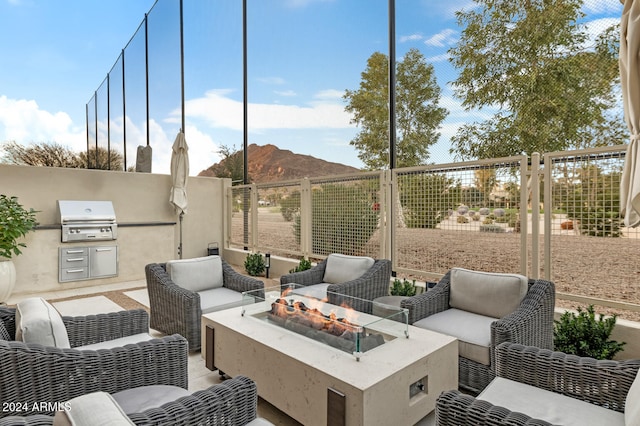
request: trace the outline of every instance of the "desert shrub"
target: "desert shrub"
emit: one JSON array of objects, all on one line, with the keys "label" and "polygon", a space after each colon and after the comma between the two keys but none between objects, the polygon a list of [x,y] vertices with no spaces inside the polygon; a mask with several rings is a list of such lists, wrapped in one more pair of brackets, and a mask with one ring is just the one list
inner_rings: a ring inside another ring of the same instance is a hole
[{"label": "desert shrub", "polygon": [[301,258],[298,265],[294,268],[290,270],[289,269],[289,273],[301,272],[309,269],[313,266],[312,265],[310,260],[303,257],[304,258]]},{"label": "desert shrub", "polygon": [[[400,176],[398,180],[399,196],[405,223],[408,228],[424,228],[433,229],[446,217],[455,197],[452,193],[453,180],[445,175],[435,174],[421,175],[410,175]],[[415,195],[420,193],[420,197]]]},{"label": "desert shrub", "polygon": [[621,221],[620,216],[618,211],[605,210],[599,207],[588,207],[568,212],[570,218],[578,221],[581,233],[585,235],[597,237],[621,237],[622,233],[620,227]]},{"label": "desert shrub", "polygon": [[[312,223],[311,236],[313,253],[324,255],[335,253],[341,253],[349,255],[357,255],[362,253],[364,247],[378,227],[379,210],[374,209],[373,206],[370,188],[358,185],[347,185],[325,184],[312,192]],[[294,232],[297,242],[300,243],[300,215],[295,215],[293,224]]]},{"label": "desert shrub", "polygon": [[601,313],[597,320],[593,304],[584,309],[577,307],[577,316],[574,312],[566,311],[559,319],[554,321],[554,346],[555,350],[570,354],[598,359],[612,359],[618,352],[622,351],[626,342],[618,342],[609,338],[615,326],[617,314],[606,318]]},{"label": "desert shrub", "polygon": [[294,191],[287,197],[280,200],[281,213],[285,221],[289,222],[293,221],[295,215],[299,214],[301,201],[300,195],[300,191]]},{"label": "desert shrub", "polygon": [[415,279],[412,283],[407,280],[403,279],[402,281],[398,279],[394,279],[390,291],[390,295],[405,296],[414,296],[416,293]]},{"label": "desert shrub", "polygon": [[478,212],[481,215],[485,215],[483,216],[489,215],[490,211],[489,208],[483,207],[484,208],[480,208]]},{"label": "desert shrub", "polygon": [[480,232],[503,233],[505,232],[504,228],[499,225],[494,224],[484,225],[480,225],[480,229],[479,227]]},{"label": "desert shrub", "polygon": [[266,268],[265,262],[263,256],[259,253],[251,253],[247,255],[244,264],[244,266],[247,273],[252,276],[258,276],[262,274]]},{"label": "desert shrub", "polygon": [[483,221],[483,225],[492,225],[494,223],[493,219],[492,219],[488,217],[486,217]]},{"label": "desert shrub", "polygon": [[468,218],[464,216],[458,216],[457,219],[457,223],[464,224],[469,222]]}]

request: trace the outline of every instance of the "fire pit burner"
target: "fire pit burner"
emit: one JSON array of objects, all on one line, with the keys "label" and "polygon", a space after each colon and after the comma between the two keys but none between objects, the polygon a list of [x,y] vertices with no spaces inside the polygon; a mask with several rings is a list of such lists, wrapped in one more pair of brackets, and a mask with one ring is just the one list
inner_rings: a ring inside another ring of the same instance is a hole
[{"label": "fire pit burner", "polygon": [[368,332],[365,327],[354,324],[345,318],[338,318],[335,313],[325,314],[316,308],[309,308],[301,301],[287,300],[283,298],[279,298],[271,305],[271,309],[268,313],[268,318],[282,327],[347,352],[365,352],[385,343],[384,337],[380,334]]}]

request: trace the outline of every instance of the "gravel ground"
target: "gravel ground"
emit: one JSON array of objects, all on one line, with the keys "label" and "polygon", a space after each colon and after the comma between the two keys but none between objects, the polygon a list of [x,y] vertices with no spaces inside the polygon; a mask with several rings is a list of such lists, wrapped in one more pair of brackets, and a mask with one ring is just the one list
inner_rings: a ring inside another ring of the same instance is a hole
[{"label": "gravel ground", "polygon": [[[552,268],[551,279],[556,285],[556,292],[635,304],[640,306],[640,238],[601,238],[579,235],[573,231],[560,231],[553,234],[551,250]],[[486,233],[470,228],[466,230],[440,229],[414,229],[398,228],[397,250],[400,267],[413,270],[432,271],[436,274],[442,274],[454,267],[500,272],[520,272],[520,233]],[[272,247],[295,250],[296,245],[291,222],[284,222],[280,213],[268,208],[260,208],[259,213],[259,241]],[[596,306],[596,313],[616,314],[623,318],[640,322],[640,312]],[[380,239],[376,232],[365,248],[365,254],[375,257],[379,250]],[[574,308],[587,305],[557,299],[557,307]],[[233,221],[235,232],[241,229],[242,221],[241,215],[236,214]],[[543,242],[541,237],[540,244],[540,276],[545,275],[541,267],[544,263]],[[531,271],[531,257],[529,253],[527,269]],[[421,280],[425,280],[425,276],[415,276]],[[531,248],[531,236],[527,245]]]}]

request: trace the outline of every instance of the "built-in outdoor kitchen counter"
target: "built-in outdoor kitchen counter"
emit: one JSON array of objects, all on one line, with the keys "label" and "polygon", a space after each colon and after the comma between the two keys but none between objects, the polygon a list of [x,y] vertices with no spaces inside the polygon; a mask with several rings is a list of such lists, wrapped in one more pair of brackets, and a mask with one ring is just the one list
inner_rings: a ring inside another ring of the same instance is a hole
[{"label": "built-in outdoor kitchen counter", "polygon": [[175,225],[175,222],[169,223],[135,223],[121,224],[117,223],[115,211],[111,201],[83,200],[57,200],[57,209],[60,222],[57,226],[60,231],[60,246],[58,250],[58,281],[62,283],[66,282],[113,277],[118,276],[119,254],[119,248],[116,243],[119,227]]}]

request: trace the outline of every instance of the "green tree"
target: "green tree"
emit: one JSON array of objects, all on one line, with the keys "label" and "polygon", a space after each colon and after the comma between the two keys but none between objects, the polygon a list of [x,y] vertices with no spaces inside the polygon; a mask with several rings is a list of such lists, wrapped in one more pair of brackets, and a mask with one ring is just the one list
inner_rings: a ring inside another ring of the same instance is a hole
[{"label": "green tree", "polygon": [[456,13],[458,24],[464,28],[458,44],[449,51],[452,64],[460,71],[459,76],[453,83],[455,93],[467,110],[500,107],[499,111],[488,120],[464,125],[452,140],[451,153],[463,159],[500,157],[624,143],[626,139],[624,125],[619,112],[612,112],[617,100],[613,89],[618,80],[617,31],[611,28],[601,33],[594,44],[589,45],[586,29],[580,24],[582,0],[549,1],[545,0],[473,0],[478,5]]},{"label": "green tree", "polygon": [[215,177],[224,178],[229,178],[232,180],[232,184],[242,184],[244,179],[244,165],[243,150],[236,150],[235,145],[232,147],[222,145],[217,153],[223,157],[221,161],[207,169],[212,172]]},{"label": "green tree", "polygon": [[14,141],[4,143],[2,147],[4,153],[2,157],[2,162],[7,164],[36,166],[53,167],[76,168],[81,167],[77,154],[68,148],[56,143],[43,143],[27,146],[19,144]]},{"label": "green tree", "polygon": [[[411,49],[397,65],[396,80],[396,104],[397,134],[396,151],[398,167],[406,167],[424,164],[429,158],[429,148],[436,143],[440,135],[437,130],[448,113],[445,109],[438,106],[441,92],[436,80],[433,67],[417,49]],[[388,56],[376,51],[369,59],[358,90],[346,90],[343,97],[347,102],[346,111],[353,114],[352,122],[361,127],[360,133],[349,143],[359,151],[358,156],[369,170],[388,169],[389,142],[388,79]]]}]

